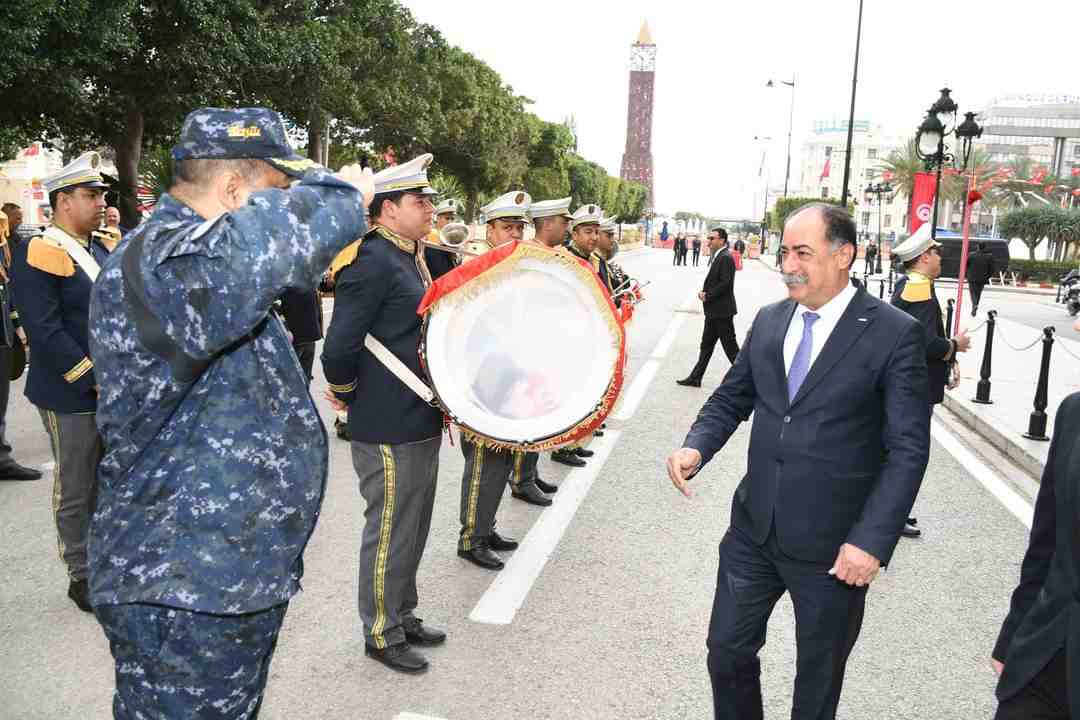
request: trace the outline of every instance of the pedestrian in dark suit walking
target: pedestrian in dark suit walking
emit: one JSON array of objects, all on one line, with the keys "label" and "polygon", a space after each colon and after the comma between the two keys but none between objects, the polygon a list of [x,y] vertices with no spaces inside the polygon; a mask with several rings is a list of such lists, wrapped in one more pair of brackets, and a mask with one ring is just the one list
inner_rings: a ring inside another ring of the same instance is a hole
[{"label": "pedestrian in dark suit walking", "polygon": [[[1080,559],[1080,523],[1077,516],[1080,508],[1080,393],[1073,393],[1061,403],[1055,421],[1053,436],[1035,507],[1029,545],[1023,561],[1019,583],[1012,596],[1010,609],[992,653],[993,668],[1000,676],[997,688],[999,705],[995,720],[1075,720],[1080,717],[1080,687],[1075,681],[1080,665]],[[1080,330],[1080,320],[1073,327]]]},{"label": "pedestrian in dark suit walking", "polygon": [[698,267],[701,250],[701,240],[699,235],[694,235],[692,242],[693,255],[692,262],[694,267]]},{"label": "pedestrian in dark suit walking", "polygon": [[734,292],[735,263],[727,247],[727,231],[721,227],[715,227],[710,232],[710,249],[715,260],[711,264],[702,289],[697,295],[703,303],[705,319],[698,361],[689,376],[676,382],[681,385],[699,388],[715,347],[716,341],[720,340],[730,363],[734,364],[739,351],[733,321],[737,308]]},{"label": "pedestrian in dark suit walking", "polygon": [[983,289],[995,272],[995,261],[993,256],[988,250],[985,242],[979,242],[977,252],[969,257],[967,262],[966,277],[969,287],[972,304],[971,314],[974,318],[977,312]]},{"label": "pedestrian in dark suit walking", "polygon": [[688,480],[723,447],[740,423],[754,415],[747,472],[735,492],[729,528],[719,547],[719,569],[708,639],[708,667],[712,682],[715,717],[721,720],[763,718],[759,659],[771,610],[786,590],[792,597],[796,623],[797,661],[792,720],[829,720],[835,718],[847,660],[859,634],[868,586],[890,559],[927,465],[930,442],[924,331],[914,319],[851,285],[848,272],[855,258],[855,226],[845,211],[833,205],[813,204],[800,209],[785,223],[783,272],[790,298],[760,310],[733,367],[702,409],[682,447],[667,458],[667,471],[675,487],[689,496]]},{"label": "pedestrian in dark suit walking", "polygon": [[673,241],[673,266],[677,266],[681,264],[681,258],[682,244],[681,235],[676,234],[676,235]]}]

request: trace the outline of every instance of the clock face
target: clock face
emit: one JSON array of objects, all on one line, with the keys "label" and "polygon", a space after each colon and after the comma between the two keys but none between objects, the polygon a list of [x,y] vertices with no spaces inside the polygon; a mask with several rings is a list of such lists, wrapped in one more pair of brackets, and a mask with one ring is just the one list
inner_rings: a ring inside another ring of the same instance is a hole
[{"label": "clock face", "polygon": [[656,50],[655,46],[634,45],[631,49],[631,70],[636,71],[653,71],[655,68],[655,58]]}]

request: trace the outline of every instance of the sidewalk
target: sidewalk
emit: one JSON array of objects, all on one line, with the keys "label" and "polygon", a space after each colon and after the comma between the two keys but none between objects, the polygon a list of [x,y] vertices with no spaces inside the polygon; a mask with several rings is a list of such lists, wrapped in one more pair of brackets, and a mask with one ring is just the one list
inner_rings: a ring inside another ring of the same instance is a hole
[{"label": "sidewalk", "polygon": [[[972,336],[972,349],[960,355],[961,385],[955,390],[946,392],[944,405],[1034,476],[1040,478],[1048,456],[1049,442],[1031,440],[1024,437],[1033,410],[1042,354],[1042,333],[1028,326],[998,317],[992,352],[990,405],[974,403],[986,341],[986,327],[981,321],[977,331],[968,333]],[[1054,419],[1058,406],[1067,395],[1080,390],[1080,342],[1070,337],[1060,336],[1053,342],[1048,380],[1047,421],[1046,435],[1052,438]]]}]

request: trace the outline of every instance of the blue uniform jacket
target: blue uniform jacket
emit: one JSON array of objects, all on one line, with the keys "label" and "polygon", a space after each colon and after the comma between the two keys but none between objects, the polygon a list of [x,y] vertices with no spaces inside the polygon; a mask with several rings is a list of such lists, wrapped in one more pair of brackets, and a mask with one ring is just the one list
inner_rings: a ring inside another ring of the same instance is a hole
[{"label": "blue uniform jacket", "polygon": [[[95,372],[90,359],[88,332],[88,316],[92,283],[88,275],[75,263],[69,263],[67,270],[73,274],[58,275],[28,264],[27,255],[31,243],[43,241],[35,236],[31,241],[12,244],[12,281],[10,285],[20,321],[26,333],[30,351],[30,362],[24,395],[37,407],[63,414],[94,413],[97,404]],[[88,249],[98,263],[103,264],[109,252],[96,241],[91,241]]]},{"label": "blue uniform jacket", "polygon": [[363,241],[353,262],[337,275],[334,310],[324,346],[322,360],[325,375],[332,390],[349,405],[348,423],[351,440],[374,444],[404,444],[438,437],[442,428],[442,413],[420,398],[380,362],[364,345],[364,337],[370,333],[418,376],[424,378],[418,354],[422,319],[416,312],[425,291],[412,249],[399,247],[402,241],[388,238],[379,230],[370,233]]},{"label": "blue uniform jacket", "polygon": [[[101,388],[97,421],[107,449],[99,468],[99,496],[89,538],[89,576],[92,604],[151,603],[210,613],[235,614],[256,611],[285,602],[299,589],[304,548],[316,524],[327,478],[328,453],[326,433],[282,323],[268,311],[286,288],[311,290],[336,253],[366,230],[360,192],[322,170],[312,170],[291,190],[273,189],[255,193],[244,207],[209,222],[168,194],[160,199],[152,216],[123,241],[105,265],[95,287],[91,305],[91,348]],[[191,380],[146,345],[146,322],[137,325],[123,272],[125,257],[143,237],[137,276],[161,334],[204,369]]]}]

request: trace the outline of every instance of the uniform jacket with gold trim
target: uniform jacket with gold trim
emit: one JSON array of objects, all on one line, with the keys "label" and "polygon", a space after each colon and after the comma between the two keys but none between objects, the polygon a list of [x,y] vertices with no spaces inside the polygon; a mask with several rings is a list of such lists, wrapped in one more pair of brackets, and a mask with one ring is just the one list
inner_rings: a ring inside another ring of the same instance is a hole
[{"label": "uniform jacket with gold trim", "polygon": [[349,405],[348,423],[351,440],[374,444],[401,444],[430,439],[441,435],[442,413],[420,398],[380,362],[363,344],[368,332],[377,339],[414,373],[423,379],[418,352],[421,332],[421,317],[416,313],[426,289],[415,261],[415,245],[408,247],[410,241],[388,237],[384,230],[378,229],[369,233],[357,247],[352,261],[337,273],[334,310],[321,357],[325,375],[332,391]]},{"label": "uniform jacket with gold trim", "polygon": [[952,345],[946,336],[941,309],[932,281],[918,273],[912,273],[900,279],[894,289],[892,304],[912,316],[923,325],[926,335],[927,360],[930,403],[935,404],[943,401],[945,387],[949,378],[950,364],[943,359],[952,351]]},{"label": "uniform jacket with gold trim", "polygon": [[90,525],[89,580],[92,604],[149,603],[220,615],[254,612],[286,602],[299,590],[303,552],[318,519],[327,478],[328,446],[326,431],[282,322],[269,310],[288,287],[310,293],[335,255],[366,229],[360,191],[322,170],[311,170],[289,190],[269,189],[253,193],[245,206],[209,221],[171,195],[162,195],[151,216],[123,240],[101,270],[91,302],[91,349],[102,390],[96,419],[107,451],[99,466],[97,508]]},{"label": "uniform jacket with gold trim", "polygon": [[[50,235],[65,232],[55,225],[26,243],[14,243],[12,249],[12,290],[20,322],[27,335],[31,359],[24,394],[37,407],[64,414],[93,413],[98,405],[94,387],[97,382],[89,351],[88,320],[92,282],[87,274]],[[88,251],[100,265],[107,259],[108,251],[96,241],[90,241]],[[77,239],[85,248],[88,241]]]}]

